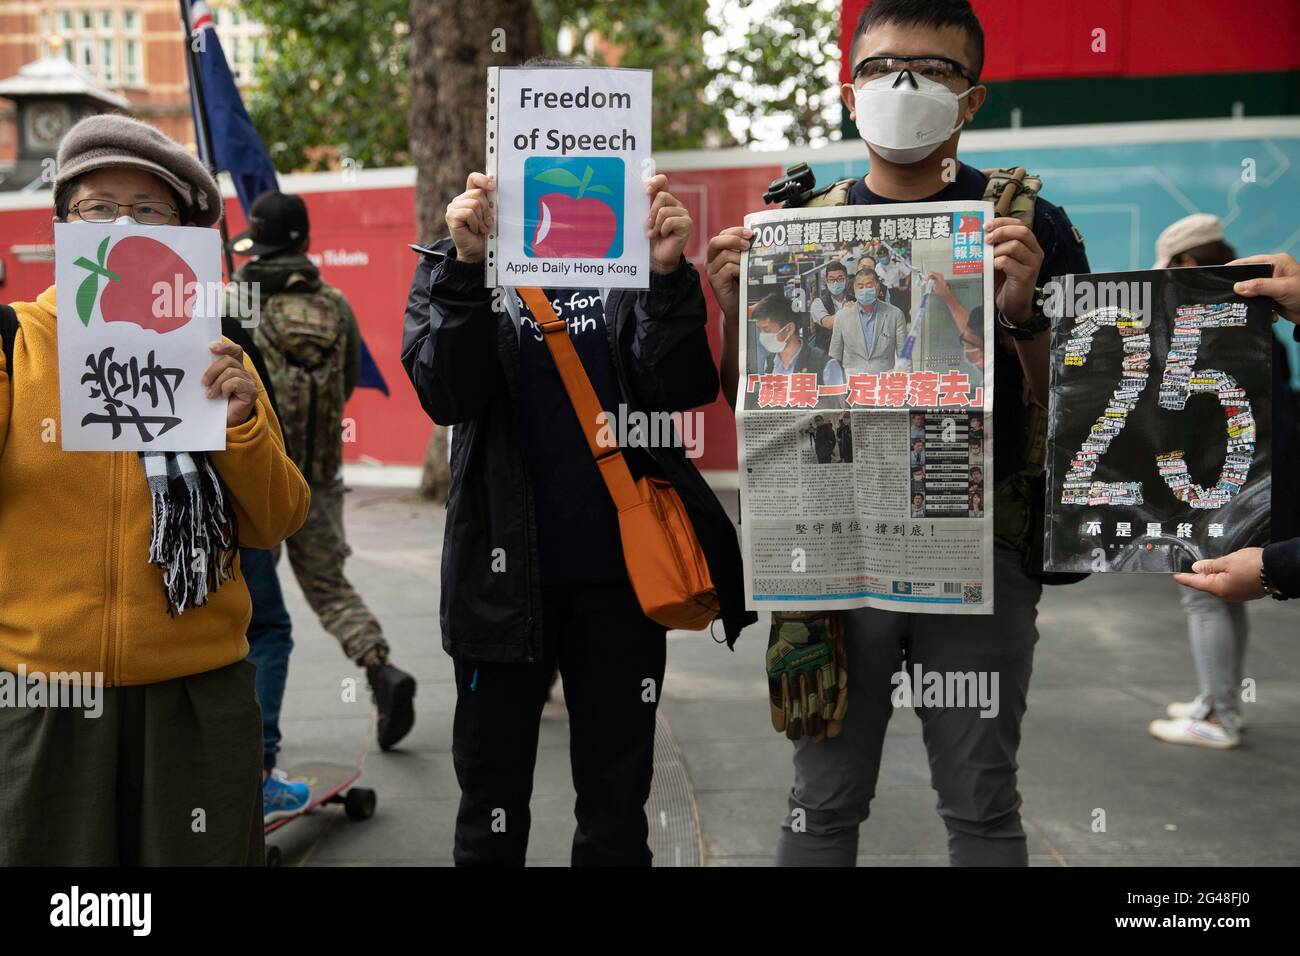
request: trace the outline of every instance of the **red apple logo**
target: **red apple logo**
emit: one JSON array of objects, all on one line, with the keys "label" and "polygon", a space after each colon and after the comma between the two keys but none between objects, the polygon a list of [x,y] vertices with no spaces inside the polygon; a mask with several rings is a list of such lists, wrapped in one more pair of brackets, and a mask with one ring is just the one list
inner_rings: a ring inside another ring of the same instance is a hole
[{"label": "red apple logo", "polygon": [[555,191],[540,195],[537,199],[536,225],[531,241],[531,256],[553,258],[606,258],[619,235],[619,216],[609,202],[589,194],[604,194],[613,196],[613,190],[602,184],[590,185],[594,172],[592,165],[586,165],[582,179],[560,165],[547,169],[533,177],[536,181],[549,185],[576,190],[576,195]]},{"label": "red apple logo", "polygon": [[98,248],[96,263],[82,256],[74,264],[90,271],[78,288],[76,306],[83,324],[88,325],[99,290],[99,278],[108,280],[99,301],[104,322],[128,322],[163,335],[182,327],[192,319],[198,290],[195,274],[188,264],[165,244],[145,236],[135,235],[123,238],[108,250],[111,237],[105,238]]}]

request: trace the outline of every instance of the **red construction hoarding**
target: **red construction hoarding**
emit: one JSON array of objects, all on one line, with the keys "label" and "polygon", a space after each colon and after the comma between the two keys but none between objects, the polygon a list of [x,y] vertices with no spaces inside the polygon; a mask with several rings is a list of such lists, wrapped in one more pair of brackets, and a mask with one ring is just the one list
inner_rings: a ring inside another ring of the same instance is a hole
[{"label": "red construction hoarding", "polygon": [[[413,169],[363,171],[351,177],[333,173],[281,177],[283,190],[303,194],[312,221],[312,256],[316,258],[325,280],[339,288],[353,305],[365,339],[392,392],[389,398],[372,389],[358,389],[345,413],[355,421],[355,440],[344,447],[347,462],[367,460],[391,464],[417,464],[422,461],[431,426],[409,385],[399,360],[404,311],[417,257],[406,245],[416,239]],[[737,168],[702,168],[702,154],[685,154],[687,168],[675,169],[671,160],[659,164],[671,176],[671,190],[687,204],[697,224],[686,254],[702,273],[707,238],[722,227],[741,223],[745,213],[761,206],[761,194],[781,168],[760,154],[749,161],[762,164]],[[45,250],[52,237],[49,193],[34,196],[0,195],[0,257],[4,270],[0,302],[30,300],[53,283],[53,269]],[[703,470],[735,469],[734,421],[730,409],[719,401],[704,411],[703,454],[695,463]],[[225,203],[231,235],[244,228],[244,218],[232,196]],[[711,314],[710,335],[716,352],[719,337],[718,318],[706,292]]]}]

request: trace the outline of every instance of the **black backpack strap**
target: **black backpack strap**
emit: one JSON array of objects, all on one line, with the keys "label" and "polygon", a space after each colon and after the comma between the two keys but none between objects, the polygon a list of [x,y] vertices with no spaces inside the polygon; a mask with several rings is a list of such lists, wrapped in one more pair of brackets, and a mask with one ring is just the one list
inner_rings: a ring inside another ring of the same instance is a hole
[{"label": "black backpack strap", "polygon": [[20,326],[16,311],[10,305],[0,303],[0,336],[3,340],[3,349],[5,360],[5,372],[12,377],[13,357],[16,336]]}]

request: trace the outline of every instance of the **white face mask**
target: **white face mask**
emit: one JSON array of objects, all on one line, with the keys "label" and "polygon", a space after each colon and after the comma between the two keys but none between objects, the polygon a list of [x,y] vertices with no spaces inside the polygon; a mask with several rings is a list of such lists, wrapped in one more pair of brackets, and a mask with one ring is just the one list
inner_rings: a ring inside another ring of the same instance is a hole
[{"label": "white face mask", "polygon": [[781,339],[779,332],[759,332],[759,341],[765,351],[772,354],[779,354],[785,346],[786,342]]},{"label": "white face mask", "polygon": [[959,101],[972,91],[968,89],[959,96],[942,84],[908,71],[899,71],[866,83],[856,91],[855,102],[856,123],[862,138],[878,155],[891,162],[905,164],[918,162],[931,154],[959,128]]}]

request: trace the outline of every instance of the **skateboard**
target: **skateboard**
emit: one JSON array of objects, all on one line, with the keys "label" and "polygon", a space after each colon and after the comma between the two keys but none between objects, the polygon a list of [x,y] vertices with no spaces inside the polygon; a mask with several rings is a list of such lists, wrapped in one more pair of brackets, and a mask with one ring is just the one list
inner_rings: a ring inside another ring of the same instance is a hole
[{"label": "skateboard", "polygon": [[[265,834],[269,835],[284,826],[326,804],[342,804],[349,820],[358,821],[373,817],[376,805],[376,793],[372,789],[352,786],[362,773],[358,766],[316,762],[285,768],[289,779],[305,781],[310,788],[310,799],[306,806],[292,815],[280,818],[265,826]],[[279,847],[268,845],[266,849],[266,866],[273,867],[281,865],[282,856]]]}]

